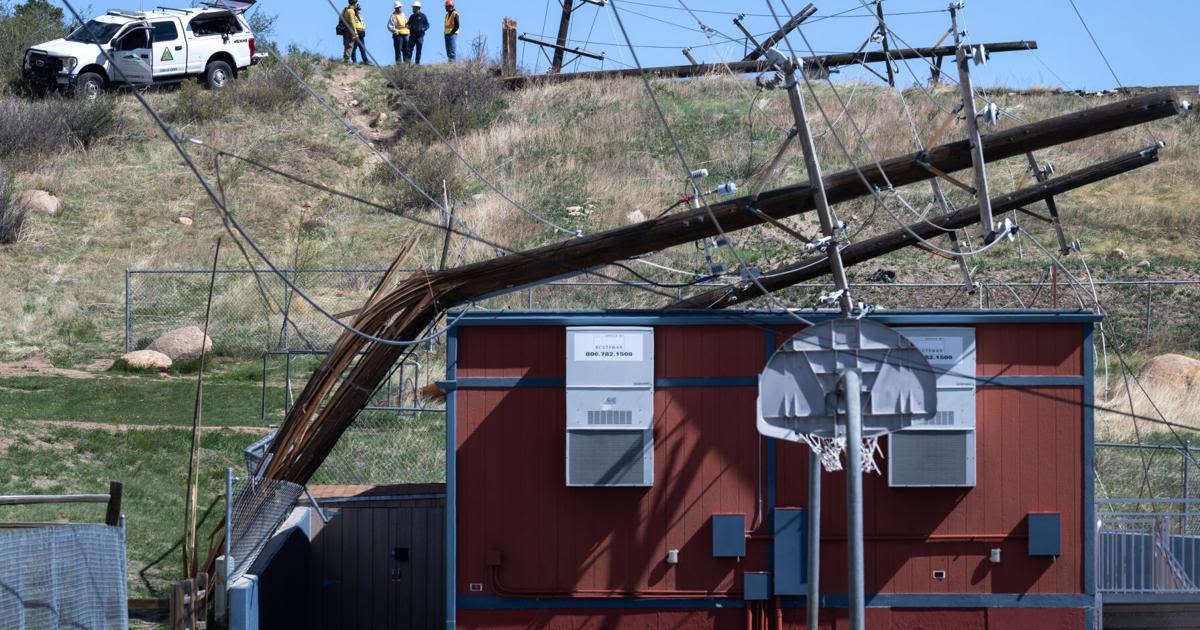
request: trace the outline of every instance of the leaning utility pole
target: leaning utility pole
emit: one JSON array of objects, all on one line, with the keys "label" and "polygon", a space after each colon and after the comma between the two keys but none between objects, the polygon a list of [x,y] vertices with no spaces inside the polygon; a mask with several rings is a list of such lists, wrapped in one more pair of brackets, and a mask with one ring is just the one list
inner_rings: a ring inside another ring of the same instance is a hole
[{"label": "leaning utility pole", "polygon": [[991,204],[990,190],[987,178],[986,163],[980,131],[973,87],[970,75],[969,61],[962,43],[962,34],[957,25],[957,11],[964,6],[962,2],[952,2],[949,6],[954,40],[956,57],[963,103],[963,109],[969,133],[976,186],[976,195],[978,200],[983,241],[986,245],[995,239],[995,228]]},{"label": "leaning utility pole", "polygon": [[560,72],[563,66],[564,53],[567,47],[570,23],[573,9],[574,0],[562,0],[562,11],[558,33],[550,70],[550,74],[556,74]]},{"label": "leaning utility pole", "polygon": [[895,83],[894,70],[890,59],[889,50],[888,28],[885,20],[882,0],[875,0],[878,23],[878,27],[881,38],[882,50],[886,59],[885,64],[887,71],[887,79],[890,87],[895,87]]}]

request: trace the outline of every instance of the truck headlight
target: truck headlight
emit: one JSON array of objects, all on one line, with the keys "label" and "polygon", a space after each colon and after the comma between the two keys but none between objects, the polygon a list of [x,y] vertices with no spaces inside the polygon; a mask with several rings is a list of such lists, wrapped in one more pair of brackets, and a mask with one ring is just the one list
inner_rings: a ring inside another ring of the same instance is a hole
[{"label": "truck headlight", "polygon": [[24,70],[29,70],[32,66],[30,59],[32,50],[27,50],[24,55],[23,62],[22,66]]},{"label": "truck headlight", "polygon": [[71,72],[77,66],[78,62],[77,58],[71,57],[67,57],[63,59],[63,70],[67,72]]}]

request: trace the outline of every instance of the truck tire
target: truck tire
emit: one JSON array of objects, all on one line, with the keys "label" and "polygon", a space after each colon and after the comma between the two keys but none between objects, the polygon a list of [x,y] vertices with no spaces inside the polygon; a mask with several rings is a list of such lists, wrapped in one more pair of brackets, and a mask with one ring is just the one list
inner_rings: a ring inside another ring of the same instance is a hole
[{"label": "truck tire", "polygon": [[105,92],[107,86],[106,82],[102,76],[93,72],[84,72],[79,75],[76,81],[75,90],[75,95],[84,100],[95,100]]},{"label": "truck tire", "polygon": [[204,82],[207,87],[212,90],[222,90],[234,77],[232,69],[226,62],[220,60],[210,61],[206,68],[204,76]]}]

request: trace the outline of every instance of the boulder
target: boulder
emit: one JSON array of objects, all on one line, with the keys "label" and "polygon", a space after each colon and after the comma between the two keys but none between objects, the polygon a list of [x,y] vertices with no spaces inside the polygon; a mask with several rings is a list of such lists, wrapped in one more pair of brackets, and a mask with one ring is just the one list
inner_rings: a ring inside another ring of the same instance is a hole
[{"label": "boulder", "polygon": [[147,349],[159,352],[170,358],[172,362],[185,362],[199,359],[203,354],[211,351],[213,346],[212,339],[206,336],[200,328],[195,326],[188,326],[164,334],[149,345]]},{"label": "boulder", "polygon": [[643,222],[647,219],[644,213],[639,210],[634,210],[625,214],[625,219],[628,224],[634,224]]},{"label": "boulder", "polygon": [[383,112],[379,112],[374,118],[370,124],[370,128],[377,128],[383,124],[387,119],[387,114]]},{"label": "boulder", "polygon": [[1151,263],[1147,260],[1143,260],[1137,263],[1136,267],[1142,269],[1148,269],[1151,267]]},{"label": "boulder", "polygon": [[172,360],[167,355],[157,351],[148,349],[128,353],[119,358],[119,363],[129,368],[141,370],[168,370],[173,364]]},{"label": "boulder", "polygon": [[1200,398],[1200,361],[1179,354],[1163,354],[1153,358],[1144,366],[1139,374],[1139,378],[1148,385],[1154,385]]},{"label": "boulder", "polygon": [[1130,255],[1125,250],[1118,248],[1114,248],[1107,256],[1110,261],[1121,262],[1126,262],[1130,260]]},{"label": "boulder", "polygon": [[192,226],[194,221],[190,218],[181,216],[177,220],[179,224],[186,226]]},{"label": "boulder", "polygon": [[60,207],[60,203],[58,198],[43,190],[27,190],[20,193],[18,197],[18,203],[30,211],[40,212],[51,215],[56,214]]}]

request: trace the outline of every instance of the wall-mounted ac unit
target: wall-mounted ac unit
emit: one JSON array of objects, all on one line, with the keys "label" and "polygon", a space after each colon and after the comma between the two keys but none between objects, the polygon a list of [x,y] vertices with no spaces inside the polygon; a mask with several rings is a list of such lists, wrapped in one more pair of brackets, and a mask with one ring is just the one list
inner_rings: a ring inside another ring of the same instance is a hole
[{"label": "wall-mounted ac unit", "polygon": [[889,485],[893,487],[974,487],[976,482],[976,375],[975,332],[973,328],[926,327],[902,327],[897,329],[925,354],[933,369],[938,371],[937,386],[937,415],[927,420],[916,420],[909,428],[890,434],[888,441]]},{"label": "wall-mounted ac unit", "polygon": [[566,329],[567,339],[566,389],[566,482],[568,486],[591,487],[643,487],[653,485],[654,338],[652,328],[618,327],[571,327]]}]

